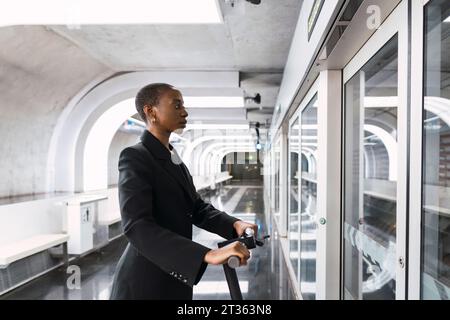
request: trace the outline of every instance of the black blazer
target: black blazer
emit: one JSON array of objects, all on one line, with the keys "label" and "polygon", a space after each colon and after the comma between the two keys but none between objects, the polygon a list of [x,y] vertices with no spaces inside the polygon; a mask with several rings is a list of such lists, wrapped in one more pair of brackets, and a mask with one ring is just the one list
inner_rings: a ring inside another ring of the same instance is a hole
[{"label": "black blazer", "polygon": [[146,130],[141,137],[141,142],[122,151],[119,160],[119,200],[124,233],[129,242],[116,268],[110,299],[192,299],[192,287],[199,282],[207,266],[203,261],[204,256],[211,249],[192,241],[192,224],[228,239],[236,237],[232,224],[238,220],[216,209],[210,204],[205,203],[197,193],[187,167],[182,163],[178,165],[171,161],[171,154],[158,139]]}]

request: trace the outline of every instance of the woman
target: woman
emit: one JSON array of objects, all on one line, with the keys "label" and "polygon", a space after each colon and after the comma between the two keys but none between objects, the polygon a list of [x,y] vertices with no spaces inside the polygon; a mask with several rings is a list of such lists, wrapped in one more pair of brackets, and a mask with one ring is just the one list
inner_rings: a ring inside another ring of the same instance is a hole
[{"label": "woman", "polygon": [[192,241],[192,224],[228,239],[242,235],[245,229],[250,227],[257,231],[257,225],[243,222],[216,209],[202,200],[195,189],[192,178],[187,168],[179,159],[169,142],[171,132],[185,127],[188,114],[185,109],[181,93],[169,84],[150,84],[139,91],[136,97],[136,107],[139,114],[145,122],[147,129],[141,137],[141,142],[122,151],[119,160],[119,199],[124,233],[129,242],[118,264],[114,278],[111,299],[192,299],[192,287],[199,282],[208,264],[218,265],[225,263],[230,256],[239,256],[241,265],[246,264],[250,254],[245,246],[237,242],[220,249],[213,250]]}]

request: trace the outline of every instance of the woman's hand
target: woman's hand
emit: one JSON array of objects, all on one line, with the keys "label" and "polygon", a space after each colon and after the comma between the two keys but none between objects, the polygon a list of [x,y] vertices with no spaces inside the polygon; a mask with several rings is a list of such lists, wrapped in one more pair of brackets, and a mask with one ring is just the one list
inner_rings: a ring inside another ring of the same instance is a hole
[{"label": "woman's hand", "polygon": [[234,228],[239,237],[243,235],[244,231],[248,228],[250,228],[254,230],[254,237],[257,238],[258,226],[255,224],[249,223],[239,220],[240,221],[236,221],[233,225]]},{"label": "woman's hand", "polygon": [[245,246],[245,245],[238,241],[236,241],[222,248],[217,249],[208,251],[204,258],[204,262],[214,265],[218,265],[227,263],[229,257],[233,256],[237,256],[240,260],[240,266],[247,265],[247,261],[250,257],[250,252]]}]

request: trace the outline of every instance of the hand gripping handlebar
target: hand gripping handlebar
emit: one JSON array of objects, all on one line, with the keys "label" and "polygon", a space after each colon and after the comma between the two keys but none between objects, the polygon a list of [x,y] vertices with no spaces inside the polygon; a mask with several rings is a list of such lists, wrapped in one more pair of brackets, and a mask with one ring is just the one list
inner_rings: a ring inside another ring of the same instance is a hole
[{"label": "hand gripping handlebar", "polygon": [[[240,258],[236,256],[232,256],[228,258],[227,263],[223,265],[224,270],[230,293],[232,300],[243,300],[235,268],[239,267],[240,263]],[[218,244],[218,247],[221,248],[231,243],[238,241],[244,245],[250,250],[255,248],[258,246],[264,246],[264,240],[269,238],[270,236],[265,236],[260,240],[256,239],[254,235],[254,230],[250,228],[247,228],[242,236],[237,238],[225,241]]]}]

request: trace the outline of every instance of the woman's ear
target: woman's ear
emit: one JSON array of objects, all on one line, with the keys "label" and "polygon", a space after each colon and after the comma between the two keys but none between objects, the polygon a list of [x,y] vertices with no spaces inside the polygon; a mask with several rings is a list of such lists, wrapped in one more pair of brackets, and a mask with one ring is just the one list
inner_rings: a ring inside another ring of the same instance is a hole
[{"label": "woman's ear", "polygon": [[143,109],[145,114],[148,121],[146,122],[154,123],[156,120],[156,116],[155,111],[153,107],[149,105],[145,105]]}]

